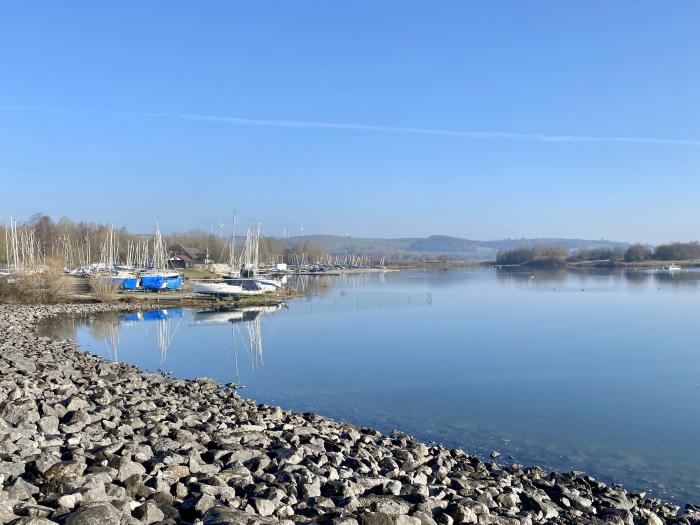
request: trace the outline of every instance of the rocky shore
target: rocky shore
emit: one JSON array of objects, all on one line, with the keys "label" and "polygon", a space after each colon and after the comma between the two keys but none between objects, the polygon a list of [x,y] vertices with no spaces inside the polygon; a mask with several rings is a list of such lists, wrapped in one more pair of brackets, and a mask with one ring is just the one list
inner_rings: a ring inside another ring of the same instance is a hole
[{"label": "rocky shore", "polygon": [[700,510],[688,505],[686,509],[575,473],[547,473],[540,469],[484,462],[464,452],[420,443],[398,432],[386,437],[374,430],[348,425],[314,415],[285,411],[242,398],[234,390],[205,378],[187,382],[146,372],[124,363],[113,363],[77,350],[75,343],[36,337],[34,324],[43,317],[71,311],[92,312],[120,307],[99,305],[31,306],[0,306],[0,524],[37,525],[59,522],[67,525],[204,523],[209,524],[423,525],[465,523],[513,525],[543,523],[653,525],[667,523],[700,524]]}]

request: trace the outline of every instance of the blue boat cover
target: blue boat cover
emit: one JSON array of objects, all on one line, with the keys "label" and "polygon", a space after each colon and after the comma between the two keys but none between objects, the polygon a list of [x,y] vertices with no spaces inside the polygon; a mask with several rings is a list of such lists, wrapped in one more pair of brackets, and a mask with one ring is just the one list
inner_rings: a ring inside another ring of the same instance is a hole
[{"label": "blue boat cover", "polygon": [[179,290],[183,287],[183,282],[182,277],[178,276],[174,277],[169,277],[166,279],[166,283],[167,289],[174,290]]},{"label": "blue boat cover", "polygon": [[129,277],[123,279],[122,286],[124,289],[128,289],[132,290],[138,288],[138,278],[136,277]]},{"label": "blue boat cover", "polygon": [[182,277],[178,275],[174,276],[167,276],[155,274],[156,275],[145,275],[141,277],[141,283],[142,287],[151,290],[159,290],[163,289],[174,290],[181,290],[183,283]]},{"label": "blue boat cover", "polygon": [[142,287],[152,290],[160,290],[163,286],[166,280],[165,276],[159,275],[145,275],[141,277],[141,281]]}]

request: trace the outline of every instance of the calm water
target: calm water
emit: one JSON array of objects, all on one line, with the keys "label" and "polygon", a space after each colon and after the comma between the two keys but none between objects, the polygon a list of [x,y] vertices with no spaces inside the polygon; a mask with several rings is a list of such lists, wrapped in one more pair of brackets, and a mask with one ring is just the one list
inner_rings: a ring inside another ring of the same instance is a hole
[{"label": "calm water", "polygon": [[388,431],[396,427],[425,440],[433,440],[483,455],[497,449],[505,460],[565,470],[584,470],[601,478],[681,502],[700,502],[700,272],[538,272],[483,270],[451,270],[311,278],[298,283],[312,297],[292,301],[280,309],[233,311],[172,310],[129,315],[106,314],[86,319],[62,319],[44,327],[55,335],[76,338],[84,350],[136,364],[146,369],[168,371],[181,378],[209,377],[245,385],[242,395],[290,409],[315,412]]}]

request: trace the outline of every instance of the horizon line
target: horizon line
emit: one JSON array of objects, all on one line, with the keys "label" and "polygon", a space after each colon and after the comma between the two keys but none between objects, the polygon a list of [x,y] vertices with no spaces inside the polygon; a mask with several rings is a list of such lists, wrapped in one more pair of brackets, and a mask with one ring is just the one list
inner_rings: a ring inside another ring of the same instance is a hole
[{"label": "horizon line", "polygon": [[499,140],[527,140],[541,142],[580,143],[620,143],[686,146],[700,146],[700,139],[644,137],[578,135],[564,134],[508,132],[500,131],[484,131],[458,130],[424,127],[408,127],[389,125],[336,122],[246,118],[235,116],[200,114],[157,112],[141,112],[51,107],[0,105],[0,111],[77,113],[164,119],[172,119],[229,124],[237,126],[249,126],[306,129],[322,129],[428,135],[470,139]]}]

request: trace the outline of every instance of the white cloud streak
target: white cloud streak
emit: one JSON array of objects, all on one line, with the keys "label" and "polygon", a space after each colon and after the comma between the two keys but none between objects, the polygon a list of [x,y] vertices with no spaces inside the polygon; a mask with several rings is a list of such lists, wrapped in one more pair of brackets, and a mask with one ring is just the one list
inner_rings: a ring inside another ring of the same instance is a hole
[{"label": "white cloud streak", "polygon": [[334,122],[244,118],[231,116],[178,113],[161,113],[79,109],[26,106],[0,106],[0,111],[17,112],[48,112],[94,114],[148,118],[181,120],[243,126],[307,129],[323,129],[345,131],[427,135],[480,140],[509,140],[570,143],[620,143],[681,146],[700,146],[700,139],[601,136],[537,133],[528,133],[493,131],[473,131],[432,128]]}]

